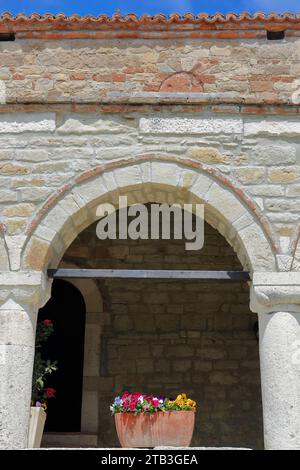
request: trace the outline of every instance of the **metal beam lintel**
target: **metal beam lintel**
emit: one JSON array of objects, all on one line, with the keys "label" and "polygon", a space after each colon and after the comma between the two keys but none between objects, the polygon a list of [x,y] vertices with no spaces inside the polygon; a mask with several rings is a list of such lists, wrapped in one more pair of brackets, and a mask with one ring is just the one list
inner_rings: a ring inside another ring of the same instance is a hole
[{"label": "metal beam lintel", "polygon": [[245,281],[250,281],[250,276],[248,272],[240,271],[219,271],[185,270],[150,270],[116,269],[87,269],[65,268],[60,268],[56,269],[48,269],[47,273],[49,278],[70,278],[93,279],[105,279],[109,278],[114,279],[179,279],[220,280]]}]

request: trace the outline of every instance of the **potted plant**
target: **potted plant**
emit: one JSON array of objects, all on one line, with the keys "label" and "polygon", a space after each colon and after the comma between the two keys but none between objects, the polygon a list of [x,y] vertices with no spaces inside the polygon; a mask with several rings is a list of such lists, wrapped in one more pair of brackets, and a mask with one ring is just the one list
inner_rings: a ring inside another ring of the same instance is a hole
[{"label": "potted plant", "polygon": [[153,395],[148,396],[137,392],[131,394],[126,391],[121,396],[117,396],[110,408],[114,416],[117,433],[121,446],[124,447],[151,448],[160,446],[181,447],[189,447],[193,433],[195,420],[196,402],[190,399],[183,393],[177,396],[175,400]]},{"label": "potted plant", "polygon": [[50,374],[57,370],[57,361],[52,362],[43,358],[40,350],[42,345],[53,332],[53,325],[51,321],[46,319],[37,324],[35,357],[34,361],[31,404],[30,413],[30,420],[28,442],[28,448],[35,448],[40,447],[46,418],[47,401],[51,398],[55,397],[55,389],[49,387],[45,387],[45,378]]}]

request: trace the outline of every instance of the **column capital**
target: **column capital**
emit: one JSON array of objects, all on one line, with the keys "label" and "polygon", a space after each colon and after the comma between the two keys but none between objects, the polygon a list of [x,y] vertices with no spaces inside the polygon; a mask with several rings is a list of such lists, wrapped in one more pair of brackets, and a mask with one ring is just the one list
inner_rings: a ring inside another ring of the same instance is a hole
[{"label": "column capital", "polygon": [[256,313],[272,313],[280,311],[285,311],[289,312],[300,313],[300,272],[254,272],[253,274],[250,295],[250,309]]},{"label": "column capital", "polygon": [[40,271],[0,271],[0,308],[5,308],[5,304],[10,303],[14,303],[26,309],[33,309],[37,310],[43,306],[51,296],[51,289],[52,281],[48,278],[46,274]]}]

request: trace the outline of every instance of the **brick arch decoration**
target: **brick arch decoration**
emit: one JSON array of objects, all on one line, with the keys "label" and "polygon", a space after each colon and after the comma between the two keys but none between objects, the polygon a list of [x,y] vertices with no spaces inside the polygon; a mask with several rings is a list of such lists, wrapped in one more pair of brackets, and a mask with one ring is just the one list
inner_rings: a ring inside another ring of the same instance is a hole
[{"label": "brick arch decoration", "polygon": [[168,77],[164,80],[162,82],[159,88],[159,91],[164,92],[203,92],[203,84],[199,78],[191,72],[177,72]]},{"label": "brick arch decoration", "polygon": [[65,251],[82,230],[97,220],[96,210],[99,204],[106,202],[117,205],[119,194],[128,195],[128,203],[164,202],[173,203],[196,202],[205,204],[205,219],[225,237],[236,253],[243,267],[251,272],[256,271],[276,271],[276,254],[278,250],[271,227],[253,200],[239,187],[218,171],[197,161],[174,156],[146,154],[109,163],[85,172],[51,196],[35,216],[26,230],[27,239],[21,260],[21,268],[28,270],[42,270],[48,267],[57,267]]}]

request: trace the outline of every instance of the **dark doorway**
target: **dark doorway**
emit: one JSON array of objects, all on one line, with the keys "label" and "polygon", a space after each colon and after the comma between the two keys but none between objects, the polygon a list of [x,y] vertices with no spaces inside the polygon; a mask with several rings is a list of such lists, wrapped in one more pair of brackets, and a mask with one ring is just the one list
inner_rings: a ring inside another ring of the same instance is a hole
[{"label": "dark doorway", "polygon": [[63,280],[53,280],[51,300],[39,311],[38,321],[49,319],[53,322],[54,331],[43,346],[41,351],[43,358],[58,361],[58,370],[49,377],[46,385],[56,390],[56,398],[48,400],[48,407],[45,431],[52,432],[81,432],[81,416],[82,394],[84,347],[85,323],[85,303],[82,294],[73,284]]}]

